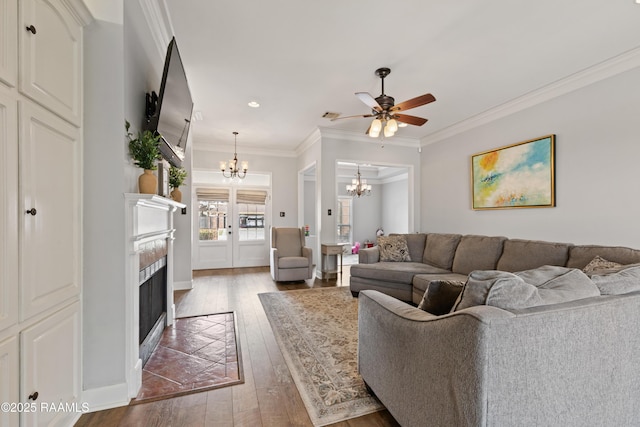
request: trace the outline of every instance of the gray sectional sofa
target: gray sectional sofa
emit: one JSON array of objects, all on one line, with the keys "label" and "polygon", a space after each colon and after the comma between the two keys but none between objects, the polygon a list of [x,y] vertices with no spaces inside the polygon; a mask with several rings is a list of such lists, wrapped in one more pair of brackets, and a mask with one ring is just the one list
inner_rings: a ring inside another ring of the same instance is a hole
[{"label": "gray sectional sofa", "polygon": [[[402,426],[640,426],[640,332],[640,250],[628,248],[569,244],[479,236],[464,236],[448,234],[411,234],[405,236],[412,261],[398,262],[375,262],[379,254],[375,247],[361,252],[361,264],[351,267],[351,290],[359,294],[358,366],[362,378]],[[442,278],[467,281],[452,310],[443,315],[435,315],[416,307],[430,283],[443,283]],[[588,276],[581,270],[597,256],[624,266]],[[485,296],[485,304],[464,303],[465,298],[475,298],[471,288]],[[536,303],[523,306],[504,304],[509,299],[525,298]],[[580,294],[573,300],[567,288]]]},{"label": "gray sectional sofa", "polygon": [[500,236],[467,235],[435,233],[402,234],[406,240],[411,262],[380,261],[380,254],[378,246],[359,250],[359,263],[350,267],[350,288],[355,297],[362,290],[370,289],[379,291],[403,301],[419,304],[431,280],[456,280],[465,281],[469,273],[475,270],[496,270],[514,272],[532,269],[545,265],[562,266],[573,268],[584,268],[596,255],[623,264],[640,263],[640,250],[627,248],[590,245],[577,245],[533,240],[511,239]]}]

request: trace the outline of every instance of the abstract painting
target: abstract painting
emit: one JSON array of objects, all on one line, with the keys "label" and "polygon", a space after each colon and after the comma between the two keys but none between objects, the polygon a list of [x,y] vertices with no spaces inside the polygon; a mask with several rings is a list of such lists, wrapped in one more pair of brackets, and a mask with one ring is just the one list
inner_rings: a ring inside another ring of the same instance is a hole
[{"label": "abstract painting", "polygon": [[472,155],[471,161],[472,187],[472,206],[473,210],[519,208],[555,207],[555,176],[554,159],[555,135],[548,135],[539,138]]}]

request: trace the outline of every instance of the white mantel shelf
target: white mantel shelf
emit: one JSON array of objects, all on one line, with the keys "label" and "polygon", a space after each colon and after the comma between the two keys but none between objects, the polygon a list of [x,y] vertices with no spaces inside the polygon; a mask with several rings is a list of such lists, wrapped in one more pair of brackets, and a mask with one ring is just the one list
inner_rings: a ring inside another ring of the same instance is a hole
[{"label": "white mantel shelf", "polygon": [[124,193],[125,204],[126,258],[126,326],[125,333],[128,369],[127,380],[129,391],[129,397],[135,397],[140,389],[142,377],[142,362],[139,357],[138,333],[139,319],[139,284],[140,252],[141,248],[145,243],[160,239],[167,239],[167,271],[166,318],[167,326],[173,324],[175,317],[175,306],[173,300],[173,244],[175,229],[173,223],[174,212],[179,209],[186,208],[186,205],[158,195],[133,193]]}]

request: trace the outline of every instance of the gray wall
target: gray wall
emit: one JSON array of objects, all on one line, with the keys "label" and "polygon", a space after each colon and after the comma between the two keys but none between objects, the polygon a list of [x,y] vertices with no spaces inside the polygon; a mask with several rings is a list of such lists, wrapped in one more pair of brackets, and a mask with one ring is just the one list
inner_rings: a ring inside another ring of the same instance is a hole
[{"label": "gray wall", "polygon": [[84,29],[84,170],[83,191],[83,373],[84,390],[121,383],[125,380],[125,320],[124,303],[125,299],[124,208],[123,191],[125,187],[123,164],[125,153],[123,141],[124,131],[124,100],[123,29],[122,25],[99,21],[95,21]]},{"label": "gray wall", "polygon": [[[640,236],[637,223],[640,216],[640,192],[638,188],[638,161],[640,154],[638,113],[640,109],[640,69],[636,68],[455,136],[423,148],[422,157],[422,231],[441,232],[472,233],[568,242],[583,244],[588,243],[640,247]],[[475,153],[530,139],[552,133],[556,133],[556,190],[557,208],[474,211],[470,208],[470,156]]]},{"label": "gray wall", "polygon": [[406,178],[396,181],[388,182],[381,186],[383,201],[381,208],[382,214],[382,226],[386,235],[393,233],[408,233],[407,209],[409,205],[408,182]]}]

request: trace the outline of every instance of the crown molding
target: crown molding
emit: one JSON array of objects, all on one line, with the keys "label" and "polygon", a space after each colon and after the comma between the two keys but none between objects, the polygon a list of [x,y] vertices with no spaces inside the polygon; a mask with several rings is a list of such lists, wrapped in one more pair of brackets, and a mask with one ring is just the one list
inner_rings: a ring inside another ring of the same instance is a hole
[{"label": "crown molding", "polygon": [[174,33],[172,25],[166,5],[165,0],[138,0],[154,43],[158,52],[160,58],[164,59],[166,55],[166,49]]},{"label": "crown molding", "polygon": [[318,128],[313,131],[296,147],[295,152],[298,156],[302,154],[316,143],[321,141],[321,132]]},{"label": "crown molding", "polygon": [[420,148],[420,140],[415,138],[411,138],[394,136],[390,138],[372,138],[365,134],[358,132],[339,130],[323,127],[318,127],[322,138],[328,138],[345,140],[357,142],[374,143],[382,143],[386,145],[401,146],[415,148]]},{"label": "crown molding", "polygon": [[578,72],[507,102],[422,138],[419,146],[423,146],[435,143],[472,129],[518,112],[571,92],[630,70],[640,66],[640,46],[610,59]]}]

